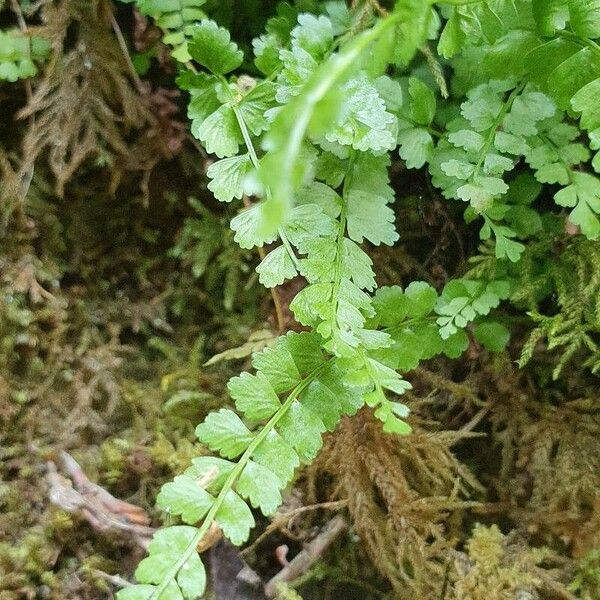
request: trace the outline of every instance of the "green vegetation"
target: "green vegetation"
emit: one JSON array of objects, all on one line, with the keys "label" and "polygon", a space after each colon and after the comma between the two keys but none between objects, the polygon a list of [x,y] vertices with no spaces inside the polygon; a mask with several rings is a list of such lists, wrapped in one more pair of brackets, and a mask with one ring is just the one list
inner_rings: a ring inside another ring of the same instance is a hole
[{"label": "green vegetation", "polygon": [[[13,425],[2,438],[7,465],[0,500],[18,514],[15,488],[65,448],[73,451],[111,492],[146,507],[155,499],[163,518],[134,573],[136,583],[114,591],[119,600],[191,600],[213,593],[203,554],[215,530],[237,547],[255,539],[271,518],[275,525],[294,491],[317,506],[340,500],[363,544],[356,549],[349,535],[315,566],[282,588],[281,597],[362,594],[403,598],[599,598],[596,561],[600,540],[597,374],[600,360],[600,2],[584,0],[323,1],[75,0],[41,3],[15,0],[3,8],[8,28],[0,31],[0,78],[10,121],[0,129],[2,310],[0,314],[0,417]],[[45,510],[21,551],[0,540],[0,568],[13,572],[0,597],[17,598],[21,589],[79,598],[64,587],[77,559],[59,568],[37,552],[57,544]],[[104,589],[132,573],[126,550],[110,547],[89,558],[93,595],[100,570]],[[260,549],[252,547],[259,577],[273,570]],[[11,525],[9,537],[16,546],[23,533]],[[41,425],[66,397],[66,408]]]}]

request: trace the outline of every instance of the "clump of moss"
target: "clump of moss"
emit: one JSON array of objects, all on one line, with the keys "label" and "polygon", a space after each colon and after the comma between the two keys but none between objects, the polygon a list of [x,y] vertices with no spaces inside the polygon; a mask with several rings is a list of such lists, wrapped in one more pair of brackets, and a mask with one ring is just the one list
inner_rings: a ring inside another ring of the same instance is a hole
[{"label": "clump of moss", "polygon": [[380,573],[390,581],[398,598],[429,598],[440,594],[443,588],[449,553],[460,538],[462,515],[482,490],[470,470],[453,455],[450,449],[457,433],[429,431],[427,426],[413,421],[413,434],[404,438],[383,433],[379,424],[367,409],[352,418],[344,420],[337,431],[328,440],[319,458],[309,472],[316,479],[328,478],[331,482],[327,489],[327,497],[346,499],[353,524],[369,556]]},{"label": "clump of moss", "polygon": [[466,545],[466,553],[456,552],[454,564],[450,572],[450,593],[447,598],[454,600],[497,600],[569,598],[564,582],[567,578],[564,569],[549,566],[555,558],[551,550],[542,548],[532,548],[514,534],[504,535],[496,525],[489,526],[477,525]]},{"label": "clump of moss", "polygon": [[600,550],[596,549],[591,551],[579,562],[574,579],[569,585],[569,590],[576,593],[583,600],[600,600]]}]

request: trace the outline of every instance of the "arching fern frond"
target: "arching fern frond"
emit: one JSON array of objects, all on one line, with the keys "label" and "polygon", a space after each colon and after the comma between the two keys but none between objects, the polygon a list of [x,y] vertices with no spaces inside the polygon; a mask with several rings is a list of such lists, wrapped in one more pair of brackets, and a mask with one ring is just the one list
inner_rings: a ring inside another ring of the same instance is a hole
[{"label": "arching fern frond", "polygon": [[[322,433],[334,428],[342,415],[354,413],[363,403],[359,391],[344,385],[335,360],[328,359],[321,353],[319,336],[312,333],[291,333],[280,339],[276,346],[256,355],[253,360],[257,374],[244,373],[229,382],[229,391],[244,421],[231,409],[222,409],[209,415],[196,431],[198,438],[222,457],[198,457],[185,473],[164,486],[158,498],[158,505],[169,513],[180,516],[184,522],[194,525],[201,521],[200,528],[178,526],[159,531],[150,546],[148,558],[141,562],[135,574],[141,584],[121,591],[118,598],[129,600],[141,598],[196,598],[204,592],[204,571],[195,548],[215,521],[231,543],[239,545],[247,539],[255,520],[247,503],[270,516],[281,503],[280,490],[286,486],[299,464],[313,460],[320,446]],[[205,488],[198,484],[208,480]]]}]

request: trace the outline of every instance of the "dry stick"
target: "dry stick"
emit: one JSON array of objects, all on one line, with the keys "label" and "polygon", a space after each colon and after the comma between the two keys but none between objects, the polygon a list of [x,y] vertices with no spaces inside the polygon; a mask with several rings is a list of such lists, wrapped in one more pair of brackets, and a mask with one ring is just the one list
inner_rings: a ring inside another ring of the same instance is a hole
[{"label": "dry stick", "polygon": [[265,593],[268,598],[273,598],[277,595],[279,584],[292,581],[296,579],[310,568],[335,540],[341,533],[347,529],[347,524],[345,520],[342,516],[338,515],[332,519],[312,541],[286,566],[265,585]]},{"label": "dry stick", "polygon": [[[21,202],[24,200],[29,190],[34,173],[34,165],[24,162],[19,173],[19,178],[21,182]],[[24,35],[29,38],[29,34],[28,27],[19,4],[17,0],[11,0],[11,7],[16,16],[19,28]],[[28,105],[32,103],[33,93],[31,83],[28,78],[24,82]],[[31,130],[35,124],[35,115],[33,112],[29,118],[29,126]],[[31,52],[31,42],[29,39],[29,47]]]},{"label": "dry stick", "polygon": [[121,588],[130,587],[134,585],[125,579],[117,575],[112,575],[98,569],[92,569],[91,572],[93,575],[106,581],[116,587]]},{"label": "dry stick", "polygon": [[138,74],[133,63],[128,49],[127,44],[119,25],[113,13],[111,11],[110,19],[111,25],[116,36],[122,53],[138,92],[142,95],[146,95],[148,91]]},{"label": "dry stick", "polygon": [[[115,530],[132,532],[137,543],[146,549],[155,529],[148,526],[148,516],[142,508],[117,499],[98,485],[90,481],[75,459],[65,451],[60,451],[60,457],[64,471],[68,474],[70,479],[63,477],[57,472],[56,465],[51,461],[47,463],[47,480],[50,485],[49,495],[52,502],[68,512],[79,513],[97,529],[102,531]],[[198,545],[197,552],[203,552],[220,540],[223,533],[215,521],[205,536]],[[218,475],[218,470],[215,466],[195,482],[204,490]]]},{"label": "dry stick", "polygon": [[295,509],[274,515],[272,521],[263,533],[248,547],[241,551],[241,556],[248,554],[253,550],[267,537],[275,530],[283,526],[284,523],[288,522],[295,516],[302,513],[320,509],[335,510],[345,507],[349,501],[345,499],[343,500],[326,502],[302,506]]}]

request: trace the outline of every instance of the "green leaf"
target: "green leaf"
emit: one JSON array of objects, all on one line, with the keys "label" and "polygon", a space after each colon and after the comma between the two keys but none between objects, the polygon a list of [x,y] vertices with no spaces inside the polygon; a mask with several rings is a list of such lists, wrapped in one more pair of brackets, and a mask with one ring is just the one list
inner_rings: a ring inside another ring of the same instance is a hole
[{"label": "green leaf", "polygon": [[289,102],[277,115],[270,130],[266,143],[270,156],[262,161],[261,178],[264,184],[270,188],[273,196],[271,215],[262,224],[267,235],[273,235],[284,220],[288,210],[293,204],[294,193],[305,183],[298,175],[300,158],[303,142],[316,110],[331,90],[335,88],[349,71],[356,66],[356,62],[375,40],[379,39],[385,31],[395,25],[400,15],[395,14],[380,21],[371,29],[357,35],[337,53],[331,56],[314,71],[305,82],[301,94]]},{"label": "green leaf", "polygon": [[325,136],[328,141],[351,146],[357,150],[379,152],[383,150],[391,150],[396,146],[395,126],[396,118],[385,110],[385,104],[374,87],[365,74],[361,73],[348,81],[340,90],[343,100],[337,112],[338,116],[335,124],[327,128]]},{"label": "green leaf", "polygon": [[181,89],[185,89],[190,91],[191,99],[188,105],[188,116],[192,121],[191,132],[198,139],[198,129],[205,119],[217,110],[221,105],[216,92],[219,82],[216,77],[205,73],[194,73],[187,71],[178,77],[177,82]]},{"label": "green leaf", "polygon": [[428,283],[421,281],[414,281],[409,284],[404,293],[405,297],[408,301],[407,310],[407,315],[412,318],[416,318],[423,317],[431,313],[435,306],[437,299],[437,294],[434,288]]},{"label": "green leaf", "polygon": [[217,200],[224,202],[231,202],[234,198],[241,199],[244,192],[244,182],[246,177],[250,172],[252,168],[252,164],[248,154],[241,155],[223,159],[213,163],[207,168],[207,175],[211,180],[207,186]]},{"label": "green leaf", "polygon": [[434,288],[425,282],[416,281],[410,283],[404,292],[399,286],[384,287],[377,290],[373,303],[379,324],[388,327],[395,326],[403,322],[405,318],[416,319],[423,318],[431,313],[437,301],[437,294]]},{"label": "green leaf", "polygon": [[384,75],[374,79],[373,84],[384,101],[387,109],[391,112],[397,112],[401,110],[403,103],[403,99],[404,93],[400,82],[386,75]]},{"label": "green leaf", "polygon": [[411,384],[405,380],[395,371],[386,366],[380,362],[370,358],[368,360],[370,373],[374,380],[378,385],[399,395],[403,394],[412,388]]},{"label": "green leaf", "polygon": [[259,509],[266,516],[272,515],[282,503],[282,498],[279,490],[281,481],[279,479],[269,467],[260,464],[249,460],[240,477],[236,486],[236,490],[242,497],[247,498],[252,506]]},{"label": "green leaf", "polygon": [[302,377],[305,377],[321,366],[325,361],[321,348],[321,338],[316,332],[304,332],[300,333],[290,332],[288,334],[280,338],[277,344],[289,351],[293,358],[295,364]]},{"label": "green leaf", "polygon": [[298,15],[298,25],[291,31],[292,46],[296,48],[301,48],[307,52],[317,60],[323,60],[333,41],[333,30],[331,20],[325,16],[317,16],[307,13]]},{"label": "green leaf", "polygon": [[449,134],[448,139],[454,146],[462,148],[468,152],[479,152],[483,147],[485,143],[485,139],[481,134],[471,130],[463,129]]},{"label": "green leaf", "polygon": [[[296,199],[297,204],[315,204],[319,206],[324,213],[333,219],[337,218],[341,212],[342,200],[335,190],[328,185],[315,181],[299,190]],[[345,173],[342,169],[342,179]],[[329,165],[327,169],[329,172]]]},{"label": "green leaf", "polygon": [[389,187],[387,169],[389,162],[388,156],[379,157],[367,154],[362,154],[357,157],[350,176],[350,184],[346,194],[347,210],[347,222],[348,236],[357,243],[362,243],[364,237],[376,246],[381,243],[392,245],[399,237],[394,226],[394,211],[386,205],[394,200],[394,191]]},{"label": "green leaf", "polygon": [[483,84],[471,90],[467,93],[467,100],[461,104],[461,112],[464,118],[468,120],[473,128],[477,132],[482,132],[488,130],[493,127],[503,107],[503,103],[495,86],[491,84]]},{"label": "green leaf", "polygon": [[430,158],[434,148],[434,144],[432,136],[426,129],[412,127],[401,129],[398,133],[397,141],[400,147],[399,152],[400,156],[406,163],[407,168],[412,169],[417,169],[422,167]]},{"label": "green leaf", "polygon": [[[184,526],[174,526],[156,531],[148,548],[149,556],[140,562],[135,572],[136,578],[140,583],[160,584],[185,552],[192,541],[196,537],[197,529],[192,527]],[[176,575],[176,581],[170,581],[164,593],[166,598],[182,598],[186,600],[193,600],[203,595],[206,585],[206,575],[204,567],[198,555],[194,551]],[[142,588],[142,593],[145,593],[147,588]]]},{"label": "green leaf", "polygon": [[215,519],[222,531],[224,536],[233,544],[238,546],[244,543],[248,538],[250,530],[254,527],[255,523],[253,515],[246,503],[233,490],[229,490],[226,494],[220,507],[216,514]]},{"label": "green leaf", "polygon": [[278,431],[284,440],[293,447],[302,462],[309,463],[313,461],[322,445],[321,435],[326,429],[320,417],[303,407],[301,403],[296,400],[291,404],[289,408],[280,420],[277,426]]},{"label": "green leaf", "polygon": [[261,212],[263,207],[259,204],[257,204],[243,211],[231,220],[231,227],[235,233],[234,240],[238,243],[241,248],[250,249],[256,246],[261,247],[265,244],[273,243],[277,238],[277,232],[271,233],[264,233],[261,228],[262,220]]},{"label": "green leaf", "polygon": [[152,595],[157,588],[153,585],[136,585],[132,586],[126,587],[118,591],[116,595],[117,600],[146,600],[150,599]]},{"label": "green leaf", "polygon": [[597,79],[600,72],[600,55],[595,52],[589,47],[585,47],[561,62],[550,74],[548,78],[547,84],[552,93],[552,95],[561,109],[569,109],[571,100],[576,93],[587,84]]},{"label": "green leaf", "polygon": [[399,286],[387,286],[378,289],[373,300],[373,305],[376,311],[378,321],[380,325],[387,327],[393,326],[403,321],[408,313],[408,301],[402,290]]},{"label": "green leaf", "polygon": [[512,170],[514,167],[514,161],[501,155],[491,153],[486,155],[483,166],[484,174],[501,176],[504,172]]},{"label": "green leaf", "polygon": [[571,108],[581,114],[581,125],[584,129],[593,130],[600,126],[600,77],[582,87],[571,99]]},{"label": "green leaf", "polygon": [[397,65],[404,66],[408,64],[412,59],[418,48],[425,42],[432,17],[431,3],[429,1],[415,0],[397,0],[394,6],[394,10],[393,14],[399,18],[399,23],[396,29],[395,36],[391,36],[392,39],[398,39],[402,41],[393,45],[393,55],[394,61]]},{"label": "green leaf", "polygon": [[556,111],[556,107],[550,98],[541,92],[530,91],[526,91],[515,98],[510,111],[505,117],[503,121],[504,130],[509,133],[519,136],[528,136],[537,134],[538,130],[536,125],[537,121],[542,121],[553,116]]},{"label": "green leaf", "polygon": [[584,38],[600,38],[600,0],[568,0],[570,19],[570,25],[574,33]]},{"label": "green leaf", "polygon": [[291,279],[297,275],[296,268],[287,250],[284,246],[279,246],[266,255],[265,257],[257,267],[256,271],[259,275],[259,281],[264,287],[271,288],[283,284],[285,280]]},{"label": "green leaf", "polygon": [[253,435],[234,412],[228,409],[222,409],[208,415],[203,423],[199,424],[196,429],[196,435],[200,441],[204,443],[213,451],[217,451],[226,458],[234,458],[240,455],[247,447],[254,437]]},{"label": "green leaf", "polygon": [[[409,435],[412,431],[412,427],[407,423],[390,414],[385,416],[383,431],[386,433],[401,435]],[[375,416],[381,419],[380,413],[376,410]]]},{"label": "green leaf", "polygon": [[426,84],[416,77],[410,77],[408,84],[408,89],[411,100],[410,107],[410,116],[413,121],[418,124],[427,126],[431,124],[436,112],[436,99],[434,93]]},{"label": "green leaf", "polygon": [[447,22],[440,36],[438,43],[438,53],[446,59],[450,59],[461,51],[466,40],[466,36],[461,26],[461,16],[457,10],[453,9],[450,17]]},{"label": "green leaf", "polygon": [[37,35],[26,36],[20,30],[13,29],[5,31],[0,30],[0,80],[5,80],[11,82],[35,76],[38,72],[34,60],[41,63],[47,56],[50,49],[50,44],[48,40]]},{"label": "green leaf", "polygon": [[470,203],[473,208],[478,212],[482,212],[491,207],[494,200],[494,194],[490,193],[484,186],[479,183],[474,183],[461,186],[457,190],[457,195],[460,199]]},{"label": "green leaf", "polygon": [[302,204],[292,209],[284,229],[287,239],[302,252],[306,252],[306,243],[312,241],[318,236],[328,236],[332,235],[337,231],[334,222],[331,218],[324,214],[322,208],[317,204]]},{"label": "green leaf", "polygon": [[350,240],[345,238],[343,242],[342,275],[352,280],[357,287],[371,291],[376,288],[375,275],[372,266],[372,260],[357,244]]},{"label": "green leaf", "polygon": [[510,338],[510,333],[508,329],[500,323],[492,321],[484,321],[475,325],[474,332],[475,338],[488,350],[491,352],[499,352],[505,349]]},{"label": "green leaf", "polygon": [[447,339],[475,319],[479,315],[487,315],[491,309],[497,307],[501,300],[508,297],[510,289],[508,282],[501,280],[493,281],[487,284],[480,282],[462,279],[456,279],[448,282],[437,302],[435,309],[438,315],[442,315],[437,320],[442,338]]},{"label": "green leaf", "polygon": [[182,520],[189,524],[194,524],[200,521],[208,511],[214,502],[214,498],[200,486],[198,482],[186,475],[175,476],[174,481],[166,483],[162,488],[157,498],[157,504],[161,509],[170,514],[181,515]]},{"label": "green leaf", "polygon": [[319,381],[333,393],[339,405],[340,415],[354,415],[364,404],[364,397],[360,390],[355,389],[348,386],[343,383],[344,375],[344,369],[334,362],[319,376]]},{"label": "green leaf", "polygon": [[300,464],[300,460],[294,449],[275,431],[270,431],[265,438],[254,451],[252,457],[255,462],[267,468],[271,471],[278,477],[281,488],[286,486],[293,476],[295,471]]},{"label": "green leaf", "polygon": [[399,120],[399,129],[397,140],[400,146],[399,153],[401,157],[405,161],[408,168],[421,168],[430,158],[434,148],[434,142],[428,128],[432,121],[436,110],[436,103],[435,96],[431,89],[417,77],[411,77],[408,81],[408,95],[409,101],[407,106],[402,107],[398,114]]},{"label": "green leaf", "polygon": [[300,383],[301,377],[292,355],[285,345],[279,343],[273,348],[267,348],[261,352],[254,354],[252,360],[253,365],[268,381],[276,393],[280,394],[288,391]]},{"label": "green leaf", "polygon": [[592,240],[596,240],[600,238],[600,222],[598,216],[600,213],[600,180],[595,176],[590,174],[578,172],[572,173],[573,183],[555,194],[554,198],[557,204],[568,207],[574,207],[569,216],[570,221],[581,228],[581,232],[588,238]]},{"label": "green leaf", "polygon": [[259,371],[256,375],[244,372],[239,376],[231,378],[228,383],[228,390],[233,400],[235,400],[236,408],[252,421],[260,421],[269,419],[281,406],[279,399],[270,382],[269,378]]},{"label": "green leaf", "polygon": [[533,0],[532,7],[537,26],[541,34],[550,36],[554,34],[556,30],[563,30],[569,18],[569,10],[565,0]]},{"label": "green leaf", "polygon": [[196,481],[207,481],[205,488],[210,493],[217,493],[222,487],[226,479],[234,467],[234,463],[219,457],[208,455],[192,458],[192,466],[188,467],[184,473],[184,475]]},{"label": "green leaf", "polygon": [[304,391],[300,400],[302,405],[315,414],[319,415],[325,426],[328,431],[333,431],[339,422],[342,414],[342,406],[338,399],[331,389],[318,380],[312,382]]},{"label": "green leaf", "polygon": [[233,156],[238,152],[240,144],[244,141],[233,109],[229,106],[223,105],[205,119],[193,133],[204,145],[208,153],[214,154],[220,158]]},{"label": "green leaf", "polygon": [[236,44],[230,41],[229,31],[220,27],[212,20],[205,19],[193,28],[192,38],[188,46],[188,50],[192,58],[210,71],[216,75],[224,75],[236,69],[242,64],[243,54],[238,48]]},{"label": "green leaf", "polygon": [[245,123],[251,132],[257,136],[268,129],[269,125],[266,115],[267,111],[273,107],[275,103],[275,87],[273,83],[268,80],[257,85],[247,94],[244,97],[239,104],[239,110]]},{"label": "green leaf", "polygon": [[475,169],[475,165],[454,159],[442,163],[441,167],[445,174],[452,177],[455,177],[462,180],[468,180],[473,174]]},{"label": "green leaf", "polygon": [[494,144],[497,150],[517,156],[527,154],[530,149],[527,143],[522,137],[501,131],[498,131],[495,136]]},{"label": "green leaf", "polygon": [[444,340],[443,352],[447,356],[454,359],[460,357],[464,351],[469,347],[469,339],[465,331],[459,330]]}]

